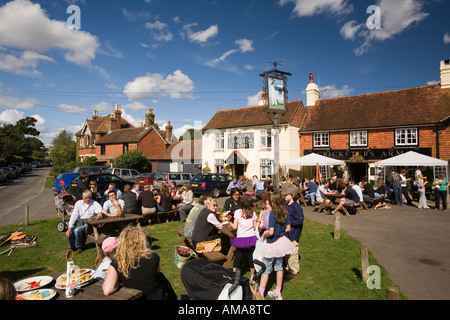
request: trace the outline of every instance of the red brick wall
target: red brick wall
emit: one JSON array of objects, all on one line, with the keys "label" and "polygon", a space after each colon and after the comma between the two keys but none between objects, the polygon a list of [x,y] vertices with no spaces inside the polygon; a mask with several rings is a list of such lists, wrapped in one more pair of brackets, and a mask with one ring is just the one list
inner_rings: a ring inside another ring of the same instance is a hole
[{"label": "red brick wall", "polygon": [[[368,130],[368,144],[367,148],[380,149],[386,149],[395,148],[395,129],[374,129],[372,130]],[[437,157],[436,152],[436,138],[435,127],[419,127],[419,148],[432,148],[432,157]],[[439,153],[440,151],[439,158],[448,161],[450,158],[450,127],[440,127],[441,133],[439,137],[440,146]],[[330,149],[349,149],[349,131],[342,131],[340,132],[330,132]],[[304,156],[304,150],[309,150],[313,149],[313,133],[303,133],[299,139],[300,147],[300,156]]]},{"label": "red brick wall", "polygon": [[156,131],[153,130],[143,138],[138,144],[138,148],[147,158],[152,159],[156,159],[160,157],[162,153],[166,150],[166,146],[165,144],[159,136]]}]

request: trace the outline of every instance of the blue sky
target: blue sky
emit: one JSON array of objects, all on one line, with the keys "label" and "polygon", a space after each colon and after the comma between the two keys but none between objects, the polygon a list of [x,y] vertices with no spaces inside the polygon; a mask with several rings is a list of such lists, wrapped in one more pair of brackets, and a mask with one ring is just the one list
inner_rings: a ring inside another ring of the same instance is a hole
[{"label": "blue sky", "polygon": [[[450,58],[450,2],[443,0],[166,0],[101,1],[97,0],[45,1],[14,0],[0,2],[0,121],[13,123],[24,116],[36,116],[41,140],[49,144],[62,128],[75,133],[96,108],[101,116],[111,113],[115,104],[120,104],[124,117],[136,126],[142,121],[148,108],[154,108],[157,123],[163,128],[170,120],[178,137],[186,128],[206,124],[216,111],[257,104],[263,83],[259,74],[272,68],[271,61],[280,61],[279,69],[293,74],[288,80],[288,100],[306,99],[305,90],[312,72],[321,89],[321,98],[335,97],[408,88],[439,82],[439,62]],[[67,28],[67,21],[75,12],[66,13],[71,4],[79,7],[80,29]],[[380,29],[374,29],[366,20],[375,21],[372,11],[366,11],[373,4],[380,9]]]}]

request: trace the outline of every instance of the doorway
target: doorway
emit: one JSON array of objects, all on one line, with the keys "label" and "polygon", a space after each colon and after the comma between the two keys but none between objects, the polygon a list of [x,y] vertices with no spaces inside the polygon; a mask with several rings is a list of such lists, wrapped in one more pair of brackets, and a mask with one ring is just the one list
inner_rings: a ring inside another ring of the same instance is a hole
[{"label": "doorway", "polygon": [[357,183],[361,182],[363,177],[368,176],[368,163],[364,162],[360,162],[356,163],[347,163],[349,178],[351,178]]}]

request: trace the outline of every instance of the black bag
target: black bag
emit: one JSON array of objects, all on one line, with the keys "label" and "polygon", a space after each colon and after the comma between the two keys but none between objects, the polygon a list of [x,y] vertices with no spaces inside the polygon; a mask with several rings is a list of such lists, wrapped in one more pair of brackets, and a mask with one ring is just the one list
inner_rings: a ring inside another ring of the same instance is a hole
[{"label": "black bag", "polygon": [[[240,277],[240,273],[227,269],[220,265],[208,261],[208,259],[200,258],[187,262],[181,269],[181,279],[189,295],[192,300],[217,300],[224,289],[226,285],[238,282],[238,285],[242,287],[243,293],[242,300],[252,300],[252,295],[248,278],[244,277]],[[238,274],[239,279],[235,280]]]}]

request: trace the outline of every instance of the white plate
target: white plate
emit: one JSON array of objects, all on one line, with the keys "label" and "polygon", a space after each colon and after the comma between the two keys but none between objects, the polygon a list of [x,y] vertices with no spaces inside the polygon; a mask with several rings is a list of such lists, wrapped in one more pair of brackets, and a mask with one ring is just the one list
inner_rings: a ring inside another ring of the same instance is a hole
[{"label": "white plate", "polygon": [[[53,281],[53,278],[49,276],[35,276],[37,277],[33,277],[16,282],[14,285],[18,293],[19,292],[25,292],[38,289],[47,285]],[[29,287],[28,283],[34,282],[34,281],[39,283],[39,287],[33,288]]]},{"label": "white plate", "polygon": [[[76,286],[83,286],[87,284],[91,281],[93,280],[93,276],[95,272],[95,270],[89,269],[79,269],[86,271],[90,275],[89,279],[85,281],[80,283],[76,283]],[[61,274],[56,280],[56,286],[55,287],[59,289],[64,289],[66,285],[66,281],[62,281],[62,277],[66,275],[66,273]]]},{"label": "white plate", "polygon": [[[17,296],[21,298],[24,300],[49,300],[53,298],[56,294],[56,291],[52,289],[38,289],[40,290],[35,290],[25,293],[20,294]],[[34,292],[36,292],[36,291],[42,294],[43,295],[42,298],[34,299],[30,299]],[[47,293],[46,295],[44,294]]]}]

